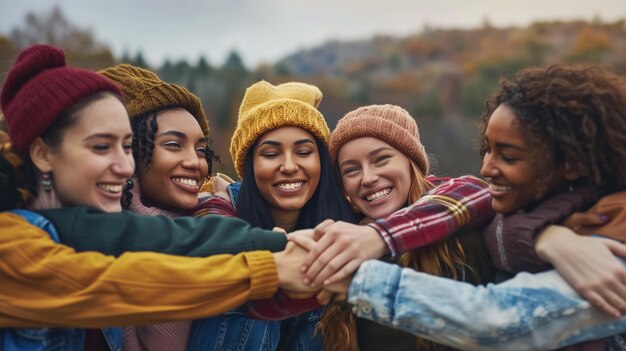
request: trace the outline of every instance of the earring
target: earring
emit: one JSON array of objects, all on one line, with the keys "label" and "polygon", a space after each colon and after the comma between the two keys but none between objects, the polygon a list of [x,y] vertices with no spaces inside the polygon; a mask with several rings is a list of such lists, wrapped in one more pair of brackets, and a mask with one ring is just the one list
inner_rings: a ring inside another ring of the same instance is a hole
[{"label": "earring", "polygon": [[570,181],[569,184],[569,190],[570,192],[574,190],[574,186],[572,181]]},{"label": "earring", "polygon": [[52,187],[53,183],[49,173],[45,173],[41,175],[40,184],[43,189],[46,193],[50,193],[52,191]]}]

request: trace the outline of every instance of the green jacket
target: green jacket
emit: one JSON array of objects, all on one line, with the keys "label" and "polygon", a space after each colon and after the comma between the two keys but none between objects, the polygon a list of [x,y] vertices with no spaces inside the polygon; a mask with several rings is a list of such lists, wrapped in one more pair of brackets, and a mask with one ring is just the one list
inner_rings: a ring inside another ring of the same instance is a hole
[{"label": "green jacket", "polygon": [[92,207],[81,206],[37,211],[50,220],[57,229],[62,243],[72,247],[77,251],[97,251],[105,254],[118,256],[127,251],[151,251],[185,256],[202,257],[218,254],[235,254],[246,251],[267,250],[275,252],[284,250],[287,240],[285,234],[252,227],[243,220],[212,215],[199,218],[185,217],[174,219],[163,216],[144,216],[125,211],[118,213],[106,213]]}]

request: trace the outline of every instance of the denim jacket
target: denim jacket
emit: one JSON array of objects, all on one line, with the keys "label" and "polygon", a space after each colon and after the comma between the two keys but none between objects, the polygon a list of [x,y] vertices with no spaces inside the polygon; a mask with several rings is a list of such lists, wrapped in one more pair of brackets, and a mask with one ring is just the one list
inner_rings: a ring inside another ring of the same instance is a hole
[{"label": "denim jacket", "polygon": [[[84,346],[85,334],[84,329],[68,328],[17,328],[13,329],[0,329],[0,351],[44,351],[48,350],[69,351],[74,351],[83,350]],[[55,242],[59,242],[59,236],[51,222],[44,217],[34,212],[23,210],[13,210],[12,212],[23,217],[31,224],[40,228],[47,232]],[[111,350],[117,351],[122,349],[122,345],[123,337],[121,328],[106,328],[101,330]]]},{"label": "denim jacket", "polygon": [[554,271],[536,274],[520,273],[510,280],[496,285],[478,286],[417,272],[413,270],[373,260],[362,263],[350,286],[348,302],[353,305],[353,310],[358,316],[444,344],[466,350],[542,350],[553,349],[626,332],[626,317],[613,318],[593,307],[583,299]]},{"label": "denim jacket", "polygon": [[[276,350],[281,336],[286,337],[292,327],[293,319],[282,321],[266,321],[247,318],[243,307],[225,313],[219,316],[193,321],[188,350],[193,351],[207,350],[268,351]],[[306,315],[308,319],[295,344],[291,350],[298,351],[322,351],[322,341],[319,335],[313,336],[315,326],[319,320],[323,309],[321,308],[310,312]]]},{"label": "denim jacket", "polygon": [[[266,321],[247,318],[244,306],[227,312],[219,316],[193,321],[188,349],[189,351],[212,350],[267,351],[276,351],[281,335],[284,339],[291,330],[295,319],[290,319],[283,321]],[[320,308],[310,312],[306,315],[307,321],[293,348],[294,351],[311,351],[322,350],[322,341],[320,336],[313,336],[314,330],[323,310]],[[229,185],[227,189],[235,208],[242,182],[236,182]]]}]

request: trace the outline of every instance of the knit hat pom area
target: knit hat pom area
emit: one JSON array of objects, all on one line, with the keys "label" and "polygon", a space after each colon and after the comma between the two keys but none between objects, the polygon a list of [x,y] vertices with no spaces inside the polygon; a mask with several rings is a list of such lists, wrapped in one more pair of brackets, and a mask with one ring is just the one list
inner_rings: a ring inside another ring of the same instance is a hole
[{"label": "knit hat pom area", "polygon": [[67,66],[63,51],[55,47],[49,45],[37,44],[21,52],[8,73],[0,95],[0,106],[4,114],[10,135],[15,147],[19,152],[24,153],[35,138],[42,134],[51,123],[65,110],[83,98],[100,91],[109,91],[117,95],[121,94],[117,86],[106,78],[94,72]]},{"label": "knit hat pom area", "polygon": [[381,140],[389,144],[405,154],[416,163],[423,175],[428,175],[429,161],[423,145],[420,140],[417,124],[412,116],[404,109],[395,105],[371,105],[358,108],[348,113],[339,120],[330,137],[329,148],[332,162],[336,164],[339,151],[341,147],[350,141],[362,137],[373,137]]},{"label": "knit hat pom area", "polygon": [[144,116],[153,113],[170,108],[178,107],[183,108],[193,115],[198,122],[205,137],[210,137],[210,130],[207,118],[202,107],[200,99],[190,91],[183,87],[176,84],[166,82],[162,80],[153,72],[146,69],[126,64],[120,64],[100,71],[100,73],[117,83],[122,91],[126,100],[128,113],[131,119]]},{"label": "knit hat pom area", "polygon": [[242,178],[244,171],[244,166],[246,154],[259,137],[272,130],[288,126],[298,127],[306,130],[327,144],[330,133],[328,126],[323,116],[317,109],[322,97],[322,93],[316,86],[298,82],[291,82],[278,85],[273,85],[265,81],[260,81],[249,87],[246,91],[240,107],[236,129],[231,140],[230,152],[238,174]]},{"label": "knit hat pom area", "polygon": [[7,101],[13,98],[18,91],[35,76],[44,70],[57,67],[62,67],[66,65],[65,57],[63,51],[55,47],[44,45],[35,45],[21,52],[14,65],[7,75],[2,95],[2,101],[3,105]]}]

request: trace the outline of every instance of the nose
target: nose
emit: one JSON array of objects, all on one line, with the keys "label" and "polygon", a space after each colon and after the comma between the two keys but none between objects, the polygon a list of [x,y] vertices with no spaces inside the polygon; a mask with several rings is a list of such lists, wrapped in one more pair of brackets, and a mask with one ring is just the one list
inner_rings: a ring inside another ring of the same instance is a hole
[{"label": "nose", "polygon": [[362,185],[367,187],[370,186],[374,185],[379,179],[378,175],[372,168],[368,167],[364,167],[363,170]]},{"label": "nose", "polygon": [[492,158],[491,153],[486,153],[483,157],[481,171],[480,169],[480,174],[484,177],[489,178],[493,178],[498,175],[498,170],[494,163]]},{"label": "nose", "polygon": [[297,163],[292,155],[287,154],[284,158],[282,163],[280,167],[280,171],[283,173],[288,174],[292,174],[298,171],[298,167],[299,168]]},{"label": "nose", "polygon": [[200,164],[202,161],[201,156],[199,156],[195,149],[195,147],[188,149],[186,153],[185,151],[184,159],[181,163],[182,167],[186,169],[195,170],[200,169]]},{"label": "nose", "polygon": [[111,168],[113,172],[121,177],[126,178],[130,178],[133,174],[135,170],[135,164],[134,159],[132,153],[127,153],[123,150],[118,153]]}]

